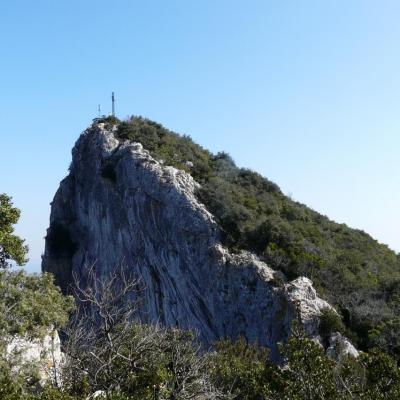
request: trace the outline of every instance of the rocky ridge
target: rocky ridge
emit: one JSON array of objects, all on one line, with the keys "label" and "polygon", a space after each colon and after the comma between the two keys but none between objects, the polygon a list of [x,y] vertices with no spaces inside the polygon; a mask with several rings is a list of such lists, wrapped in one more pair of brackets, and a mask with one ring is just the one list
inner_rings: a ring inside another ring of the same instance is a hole
[{"label": "rocky ridge", "polygon": [[294,320],[300,322],[309,336],[318,338],[318,319],[322,309],[332,307],[318,296],[309,279],[302,277],[286,284],[277,279],[276,273],[253,254],[246,252],[234,255],[221,245],[219,228],[213,217],[197,199],[195,193],[198,183],[186,172],[164,165],[150,156],[140,143],[120,142],[114,135],[114,129],[108,130],[101,124],[95,124],[81,135],[72,152],[73,158],[69,175],[62,181],[53,201],[42,269],[55,274],[56,281],[66,293],[74,275],[83,282],[87,277],[88,266],[95,263],[98,276],[105,276],[121,262],[139,277],[144,286],[139,313],[140,319],[145,322],[158,322],[165,325],[194,330],[206,346],[211,345],[218,338],[243,336],[247,339],[269,347],[273,358],[277,356],[277,343],[288,338]]}]

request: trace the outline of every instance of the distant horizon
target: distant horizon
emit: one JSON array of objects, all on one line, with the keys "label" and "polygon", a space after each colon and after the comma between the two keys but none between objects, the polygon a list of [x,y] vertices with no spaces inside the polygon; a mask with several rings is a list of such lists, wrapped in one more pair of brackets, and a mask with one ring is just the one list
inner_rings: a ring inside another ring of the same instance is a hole
[{"label": "distant horizon", "polygon": [[190,135],[194,141],[213,152],[224,151],[230,154],[238,166],[252,169],[279,185],[284,193],[333,220],[363,231],[400,253],[400,184],[399,163],[400,133],[399,117],[400,103],[399,2],[363,0],[330,3],[307,0],[301,4],[256,0],[250,2],[210,1],[188,3],[181,0],[141,3],[119,0],[112,6],[104,0],[58,2],[21,0],[17,3],[3,2],[0,6],[0,30],[4,59],[1,65],[0,135],[3,151],[0,161],[0,191],[12,196],[15,206],[21,209],[21,218],[16,230],[30,247],[28,270],[39,271],[52,200],[60,182],[67,174],[73,146],[78,135],[98,112],[99,103],[107,114],[111,109],[111,91],[116,94],[116,114],[122,119],[131,114],[140,115],[159,122],[172,131]]}]

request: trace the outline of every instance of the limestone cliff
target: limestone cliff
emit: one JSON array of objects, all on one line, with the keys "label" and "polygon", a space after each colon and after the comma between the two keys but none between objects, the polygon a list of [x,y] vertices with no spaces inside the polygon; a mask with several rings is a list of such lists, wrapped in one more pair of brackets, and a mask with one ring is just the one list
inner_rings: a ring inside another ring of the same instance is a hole
[{"label": "limestone cliff", "polygon": [[121,262],[140,276],[145,288],[141,296],[140,318],[147,322],[159,322],[166,325],[195,330],[207,346],[217,338],[245,336],[249,341],[256,341],[271,348],[272,354],[276,354],[276,343],[287,338],[293,319],[300,320],[309,335],[316,336],[318,329],[318,317],[322,308],[331,306],[317,296],[310,280],[301,278],[287,284],[279,283],[273,270],[251,253],[232,254],[220,244],[218,227],[213,217],[196,198],[195,191],[198,185],[190,175],[183,171],[164,165],[151,157],[140,143],[118,142],[112,130],[106,130],[101,123],[85,131],[78,140],[72,152],[73,158],[69,175],[62,181],[53,201],[42,269],[55,274],[56,281],[66,292],[74,273],[83,281],[87,273],[87,265],[95,262],[97,274],[105,275]]}]

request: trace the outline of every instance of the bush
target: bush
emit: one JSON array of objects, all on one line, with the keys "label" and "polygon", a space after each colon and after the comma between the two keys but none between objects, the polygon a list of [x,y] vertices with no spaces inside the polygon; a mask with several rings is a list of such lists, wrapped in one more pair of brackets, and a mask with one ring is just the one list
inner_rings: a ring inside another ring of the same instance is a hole
[{"label": "bush", "polygon": [[215,353],[210,356],[210,366],[214,383],[224,393],[233,398],[253,400],[279,399],[292,400],[319,400],[323,399],[336,400],[362,399],[367,400],[386,399],[393,400],[398,399],[400,387],[400,371],[394,359],[385,354],[375,350],[368,354],[362,355],[360,359],[342,357],[340,361],[334,361],[326,357],[323,349],[313,341],[301,335],[297,337],[291,337],[287,343],[280,345],[285,364],[283,368],[275,365],[268,361],[265,350],[254,345],[248,344],[243,338],[236,342],[224,341],[217,344]]},{"label": "bush", "polygon": [[246,400],[262,400],[268,398],[271,392],[269,388],[269,381],[265,379],[268,357],[268,353],[266,349],[260,348],[255,344],[251,345],[247,344],[245,340],[242,338],[233,343],[227,340],[220,341],[216,345],[216,352],[210,356],[210,362],[212,366],[212,378],[216,385],[225,393],[229,393],[235,398]]},{"label": "bush", "polygon": [[333,310],[329,308],[324,308],[320,316],[319,321],[319,333],[324,340],[328,340],[332,333],[336,332],[343,333],[345,328],[342,321],[340,316]]},{"label": "bush", "polygon": [[391,399],[395,400],[400,398],[400,370],[395,360],[386,354],[383,353],[376,349],[374,349],[369,353],[362,355],[361,360],[364,366],[366,373],[365,387],[366,397],[367,398],[376,400]]}]

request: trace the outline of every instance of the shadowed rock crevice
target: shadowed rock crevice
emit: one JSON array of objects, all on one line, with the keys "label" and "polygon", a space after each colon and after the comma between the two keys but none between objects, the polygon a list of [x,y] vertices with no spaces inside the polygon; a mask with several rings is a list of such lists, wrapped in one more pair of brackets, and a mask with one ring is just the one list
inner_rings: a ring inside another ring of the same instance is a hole
[{"label": "shadowed rock crevice", "polygon": [[77,244],[73,241],[69,230],[66,225],[58,222],[53,222],[55,223],[51,224],[47,234],[46,241],[48,245],[48,250],[52,257],[57,258],[62,258],[69,257],[71,258],[77,249]]}]

